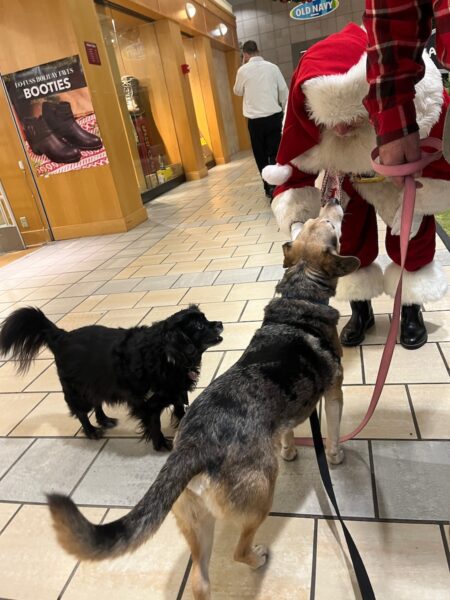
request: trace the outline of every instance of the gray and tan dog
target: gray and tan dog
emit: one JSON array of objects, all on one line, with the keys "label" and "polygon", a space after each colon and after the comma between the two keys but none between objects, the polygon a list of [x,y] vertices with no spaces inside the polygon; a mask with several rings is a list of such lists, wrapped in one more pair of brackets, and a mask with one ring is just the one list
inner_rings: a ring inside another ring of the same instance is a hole
[{"label": "gray and tan dog", "polygon": [[293,428],[308,418],[323,394],[328,422],[328,458],[338,464],[344,456],[338,446],[340,416],[342,409],[342,380],[341,351],[336,330],[339,313],[328,305],[329,298],[334,295],[338,277],[354,271],[359,265],[358,259],[338,255],[338,241],[342,210],[337,204],[328,204],[317,219],[308,221],[297,240],[284,246],[285,264],[290,266],[276,290],[280,295],[267,305],[262,325],[237,363],[210,385],[195,401],[182,421],[175,442],[173,451],[151,487],[135,507],[124,518],[102,525],[94,525],[87,520],[68,497],[52,494],[48,498],[59,540],[65,549],[79,558],[95,560],[116,556],[138,547],[157,531],[171,508],[191,550],[193,594],[196,600],[210,599],[209,568],[215,518],[228,518],[241,523],[242,531],[233,558],[256,569],[266,562],[268,551],[263,545],[252,545],[255,533],[270,511],[278,469],[276,448],[281,442],[281,455],[288,461],[297,456],[293,438]]}]

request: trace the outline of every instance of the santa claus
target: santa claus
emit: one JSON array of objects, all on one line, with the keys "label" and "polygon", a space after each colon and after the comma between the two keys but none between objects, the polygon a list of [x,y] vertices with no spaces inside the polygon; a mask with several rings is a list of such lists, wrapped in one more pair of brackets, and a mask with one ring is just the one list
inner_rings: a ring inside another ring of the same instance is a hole
[{"label": "santa claus", "polygon": [[[394,297],[400,271],[399,233],[403,193],[387,179],[377,176],[371,165],[371,152],[376,146],[376,136],[362,102],[368,91],[366,76],[366,54],[367,38],[365,30],[355,24],[350,24],[341,31],[315,44],[303,54],[292,79],[284,128],[276,165],[265,167],[263,177],[269,183],[277,186],[271,206],[282,232],[294,240],[305,221],[318,215],[323,194],[340,194],[345,213],[340,240],[342,254],[357,256],[361,262],[360,270],[339,280],[336,298],[350,301],[352,315],[340,334],[344,346],[355,346],[363,341],[367,330],[375,324],[370,300],[384,292]],[[417,191],[414,221],[403,282],[401,333],[400,342],[406,349],[420,348],[428,339],[421,311],[422,304],[440,299],[447,290],[446,275],[435,260],[435,227],[434,214],[450,208],[450,166],[443,158],[429,165],[418,179],[421,185]],[[426,74],[416,88],[416,109],[421,138],[431,136],[442,139],[443,122],[449,102],[439,71],[425,53]],[[377,261],[378,241],[376,210],[388,227],[385,241],[387,253],[392,261],[383,272]],[[317,188],[318,174],[325,175],[325,183]]]}]

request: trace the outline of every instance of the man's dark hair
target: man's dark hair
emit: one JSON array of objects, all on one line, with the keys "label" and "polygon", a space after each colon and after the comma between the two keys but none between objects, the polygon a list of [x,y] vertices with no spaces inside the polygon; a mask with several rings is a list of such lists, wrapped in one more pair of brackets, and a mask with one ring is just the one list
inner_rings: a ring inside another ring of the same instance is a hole
[{"label": "man's dark hair", "polygon": [[249,40],[244,43],[242,47],[242,51],[247,54],[254,54],[258,52],[258,48],[256,42],[251,40]]}]

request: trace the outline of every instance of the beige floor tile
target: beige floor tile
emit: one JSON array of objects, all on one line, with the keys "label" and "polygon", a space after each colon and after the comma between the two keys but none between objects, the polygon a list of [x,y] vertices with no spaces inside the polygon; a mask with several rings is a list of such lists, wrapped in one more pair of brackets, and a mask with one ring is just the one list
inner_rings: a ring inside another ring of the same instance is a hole
[{"label": "beige floor tile", "polygon": [[348,385],[349,384],[359,384],[363,383],[362,374],[360,350],[357,346],[352,348],[343,348],[343,356],[342,363],[344,371],[344,383]]},{"label": "beige floor tile", "polygon": [[[405,387],[400,385],[389,385],[384,388],[377,407],[370,421],[357,437],[371,438],[417,439]],[[341,424],[341,436],[350,433],[362,422],[371,399],[374,386],[344,386],[344,406]],[[326,431],[326,415],[324,410],[323,421],[323,430]]]},{"label": "beige floor tile", "polygon": [[237,301],[233,302],[204,302],[199,305],[201,309],[210,321],[221,321],[224,323],[233,322],[237,322],[242,312],[245,303],[242,301]]},{"label": "beige floor tile", "polygon": [[212,260],[205,269],[205,271],[216,270],[223,270],[243,268],[245,261],[245,257],[234,257],[232,258],[216,259]]},{"label": "beige floor tile", "polygon": [[178,289],[158,290],[153,290],[146,293],[136,305],[135,308],[148,307],[154,307],[175,306],[182,300],[189,288],[176,288]]},{"label": "beige floor tile", "polygon": [[183,262],[173,265],[167,264],[169,271],[166,273],[169,275],[180,275],[184,274],[189,273],[203,272],[209,264],[211,262],[207,260],[199,260],[191,262]]},{"label": "beige floor tile", "polygon": [[[23,506],[5,530],[0,537],[0,559],[2,566],[0,578],[0,597],[18,600],[54,600],[59,597],[61,591],[76,564],[76,559],[67,554],[58,543],[51,522],[50,514],[47,506]],[[106,510],[99,508],[87,508],[82,511],[89,519],[98,522]]]},{"label": "beige floor tile", "polygon": [[239,351],[226,351],[223,359],[216,374],[216,378],[228,370],[232,366],[236,363],[243,353],[243,349]]},{"label": "beige floor tile", "polygon": [[269,301],[267,298],[262,300],[249,300],[246,304],[245,309],[239,321],[262,321],[264,317],[264,309],[267,305]]},{"label": "beige floor tile", "polygon": [[259,246],[259,241],[260,235],[252,235],[252,231],[247,235],[243,235],[239,232],[230,235],[226,237],[226,241],[225,242],[224,247],[231,246],[237,246],[240,248],[254,245],[258,243]]},{"label": "beige floor tile", "polygon": [[24,289],[14,289],[1,291],[1,296],[2,302],[16,302],[21,301],[31,294],[40,288],[26,288]]},{"label": "beige floor tile", "polygon": [[270,266],[279,265],[283,263],[282,253],[278,254],[258,254],[248,257],[245,263],[245,268],[257,267],[262,266]]},{"label": "beige floor tile", "polygon": [[231,285],[219,285],[215,286],[202,286],[191,288],[183,298],[183,303],[195,303],[218,302],[222,302],[227,298],[227,300],[237,300],[240,298],[233,298],[227,297],[232,287]]},{"label": "beige floor tile", "polygon": [[447,367],[448,365],[450,368],[450,342],[446,342],[444,343],[440,343],[439,345],[441,349],[447,363]]},{"label": "beige floor tile", "polygon": [[273,297],[275,290],[275,282],[256,282],[252,283],[234,284],[230,293],[227,297],[227,300],[250,300],[265,299],[269,300]]},{"label": "beige floor tile", "polygon": [[248,256],[260,254],[265,254],[270,251],[271,243],[266,243],[262,244],[258,243],[255,243],[251,245],[243,245],[239,246],[233,256]]},{"label": "beige floor tile", "polygon": [[198,259],[219,259],[228,258],[232,257],[237,247],[225,247],[223,248],[214,248],[203,250],[200,255]]},{"label": "beige floor tile", "polygon": [[[202,360],[200,376],[198,383],[199,387],[203,388],[207,387],[212,380],[219,364],[221,362],[224,352],[218,351],[209,351],[204,353]],[[215,348],[219,348],[219,346]]]},{"label": "beige floor tile", "polygon": [[134,273],[133,277],[143,277],[160,276],[164,276],[169,272],[173,265],[169,263],[163,263],[163,264],[143,266],[138,268],[138,270]]},{"label": "beige floor tile", "polygon": [[11,503],[0,503],[0,531],[6,526],[8,522],[18,509],[20,505]]},{"label": "beige floor tile", "polygon": [[10,431],[44,398],[45,394],[43,393],[23,393],[19,394],[0,394],[0,436],[7,436]]},{"label": "beige floor tile", "polygon": [[68,285],[47,285],[35,290],[25,297],[24,300],[31,303],[33,300],[52,299],[56,297],[66,289],[67,289]]},{"label": "beige floor tile", "polygon": [[109,295],[96,306],[96,310],[104,310],[119,309],[132,308],[142,299],[146,292],[131,292],[125,293],[113,294]]},{"label": "beige floor tile", "polygon": [[105,295],[94,295],[89,297],[71,310],[71,314],[80,312],[84,313],[88,313],[96,308],[100,302],[109,297]]},{"label": "beige floor tile", "polygon": [[128,328],[134,327],[138,325],[148,312],[148,308],[141,308],[139,309],[136,308],[132,309],[123,309],[111,310],[104,314],[98,322],[97,324],[108,327],[117,328],[117,327]]},{"label": "beige floor tile", "polygon": [[166,319],[167,318],[182,309],[187,308],[188,305],[179,305],[159,306],[152,308],[146,315],[139,324],[149,326],[153,324],[154,322]]},{"label": "beige floor tile", "polygon": [[[428,383],[448,382],[448,374],[441,356],[437,348],[436,344],[428,343],[420,349],[411,351],[405,349],[398,345],[396,346],[387,378],[387,383]],[[374,383],[380,362],[383,346],[363,346],[364,365],[367,383]]]},{"label": "beige floor tile", "polygon": [[[178,530],[173,516],[169,515],[155,535],[135,552],[116,559],[99,562],[87,562],[81,563],[64,594],[64,600],[126,600],[167,600],[176,598],[188,562],[189,554],[184,538]],[[106,521],[117,519],[128,512],[115,509],[108,513]]]},{"label": "beige floor tile", "polygon": [[[374,589],[375,596],[381,600],[443,600],[448,596],[449,584],[449,576],[439,527],[435,525],[389,523],[367,523],[354,521],[347,524],[365,564]],[[347,547],[339,524],[335,525],[340,541],[340,547],[327,521],[319,520],[315,600],[348,600],[359,597],[354,591],[352,572],[342,548]]]},{"label": "beige floor tile", "polygon": [[[206,239],[195,242],[194,247],[193,245],[192,251],[197,251],[215,249],[225,247],[224,238],[218,239],[220,240]],[[231,244],[234,246],[237,244]]]},{"label": "beige floor tile", "polygon": [[33,381],[27,388],[27,392],[38,392],[42,391],[47,392],[62,392],[61,384],[57,373],[56,366],[53,362],[49,368]]},{"label": "beige floor tile", "polygon": [[441,439],[450,439],[450,384],[427,384],[423,385],[410,385],[409,389],[415,413],[422,438]]},{"label": "beige floor tile", "polygon": [[64,436],[74,436],[80,427],[79,421],[70,415],[69,410],[62,393],[58,392],[49,394],[11,433],[10,437],[19,437]]},{"label": "beige floor tile", "polygon": [[424,321],[428,332],[428,341],[433,342],[445,342],[450,341],[450,311],[438,311],[434,312],[423,312]]},{"label": "beige floor tile", "polygon": [[105,313],[101,312],[94,312],[73,312],[66,315],[61,319],[57,323],[58,327],[70,331],[82,327],[95,324],[102,316]]},{"label": "beige floor tile", "polygon": [[139,268],[140,267],[134,266],[132,267],[127,267],[125,268],[112,278],[114,279],[112,280],[119,280],[128,279],[133,277],[137,277],[136,272]]},{"label": "beige floor tile", "polygon": [[[0,393],[9,392],[18,392],[22,391],[35,379],[48,368],[52,361],[39,359],[33,362],[28,372],[24,375],[17,374],[16,369],[16,363],[12,361],[5,363],[0,369]],[[40,390],[27,390],[30,391],[42,391]]]},{"label": "beige floor tile", "polygon": [[260,322],[249,321],[249,322],[230,323],[225,327],[222,335],[223,341],[220,346],[221,351],[230,350],[244,350],[248,345],[254,333],[260,326]]},{"label": "beige floor tile", "polygon": [[[268,546],[270,555],[267,566],[257,570],[252,570],[246,565],[233,561],[232,557],[239,535],[239,530],[235,525],[228,522],[221,522],[217,524],[210,569],[211,595],[214,600],[307,600],[310,596],[314,520],[310,519],[294,519],[278,517],[268,517],[257,531],[255,542]],[[182,600],[193,600],[189,580]]]},{"label": "beige floor tile", "polygon": [[130,264],[128,268],[155,265],[161,264],[168,256],[167,252],[159,254],[144,254],[136,259]]}]

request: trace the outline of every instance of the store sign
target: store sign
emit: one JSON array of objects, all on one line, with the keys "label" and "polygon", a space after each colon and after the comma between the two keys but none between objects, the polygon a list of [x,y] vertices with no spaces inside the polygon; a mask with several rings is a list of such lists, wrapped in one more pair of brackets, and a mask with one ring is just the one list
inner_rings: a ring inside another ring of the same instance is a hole
[{"label": "store sign", "polygon": [[290,17],[295,20],[304,21],[313,19],[327,15],[335,11],[339,6],[339,0],[306,0],[301,2],[290,11]]},{"label": "store sign", "polygon": [[76,55],[6,75],[3,79],[26,150],[38,176],[46,176],[108,164],[108,158],[99,131],[95,114],[79,56]]}]

